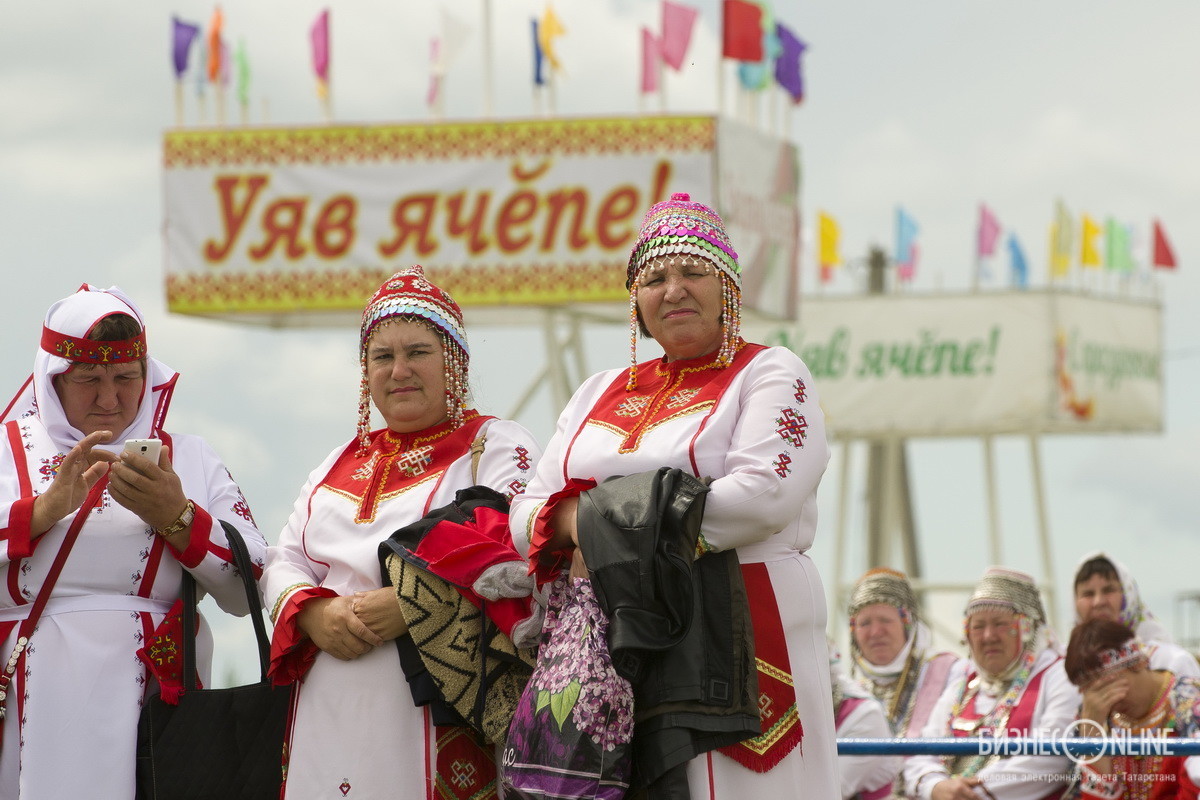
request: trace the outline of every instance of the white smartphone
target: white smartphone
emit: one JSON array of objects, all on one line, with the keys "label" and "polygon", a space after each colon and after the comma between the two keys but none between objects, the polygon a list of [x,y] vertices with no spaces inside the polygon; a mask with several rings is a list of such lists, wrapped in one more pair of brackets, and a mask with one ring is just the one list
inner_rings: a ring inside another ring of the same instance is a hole
[{"label": "white smartphone", "polygon": [[134,439],[126,440],[124,444],[124,451],[138,455],[148,459],[153,463],[157,465],[159,459],[161,448],[161,440],[153,438],[147,439]]}]

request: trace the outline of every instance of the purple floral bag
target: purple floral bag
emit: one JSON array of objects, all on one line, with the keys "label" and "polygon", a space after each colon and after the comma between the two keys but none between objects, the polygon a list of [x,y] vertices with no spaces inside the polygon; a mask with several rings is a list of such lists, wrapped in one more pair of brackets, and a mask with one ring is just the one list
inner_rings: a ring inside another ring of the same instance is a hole
[{"label": "purple floral bag", "polygon": [[631,768],[630,742],[633,734],[633,691],[630,683],[615,672],[607,643],[608,620],[599,606],[590,580],[561,576],[552,584],[536,667],[518,703],[503,752],[501,775],[505,797],[526,800],[553,800],[559,798],[592,798],[620,800],[628,790]]}]

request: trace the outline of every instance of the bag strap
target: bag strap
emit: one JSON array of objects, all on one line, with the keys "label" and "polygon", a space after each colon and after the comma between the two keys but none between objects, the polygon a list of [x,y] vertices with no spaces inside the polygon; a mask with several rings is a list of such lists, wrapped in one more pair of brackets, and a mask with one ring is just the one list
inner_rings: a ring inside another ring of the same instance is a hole
[{"label": "bag strap", "polygon": [[0,673],[0,720],[4,719],[6,700],[10,681],[19,660],[29,641],[47,603],[68,556],[73,547],[86,520],[91,511],[98,503],[107,485],[108,479],[107,473],[94,484],[75,515],[27,617],[20,623],[15,647]]},{"label": "bag strap", "polygon": [[[234,565],[240,574],[246,594],[250,614],[258,644],[260,667],[260,681],[267,681],[270,646],[262,616],[262,607],[247,548],[240,532],[230,523],[220,519],[221,525],[225,532],[233,558]],[[184,692],[196,689],[196,673],[195,639],[197,627],[197,603],[195,578],[185,570],[182,590],[184,631],[183,638],[184,664]]]},{"label": "bag strap", "polygon": [[486,430],[484,430],[473,440],[470,446],[471,458],[471,469],[472,485],[477,484],[478,465],[485,448],[486,442]]}]

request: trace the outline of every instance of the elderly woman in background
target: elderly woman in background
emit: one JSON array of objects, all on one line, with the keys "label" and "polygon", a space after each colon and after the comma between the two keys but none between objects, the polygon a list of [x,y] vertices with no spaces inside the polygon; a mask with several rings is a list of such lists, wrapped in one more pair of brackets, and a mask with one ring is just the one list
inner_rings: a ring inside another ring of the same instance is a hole
[{"label": "elderly woman in background", "polygon": [[917,599],[903,572],[888,568],[874,568],[864,574],[854,586],[849,607],[850,640],[852,657],[851,674],[864,680],[874,696],[883,704],[893,736],[917,737],[925,725],[935,703],[945,688],[951,668],[960,659],[952,653],[933,651],[930,630],[919,617]]},{"label": "elderly woman in background", "polygon": [[[181,668],[174,669],[167,614],[179,601],[184,570],[228,612],[244,616],[248,610],[243,584],[235,570],[220,519],[239,529],[254,564],[262,565],[266,548],[241,491],[213,449],[199,436],[167,432],[163,427],[179,374],[148,354],[148,342],[140,309],[120,290],[87,286],[52,305],[45,318],[32,376],[3,414],[5,435],[0,438],[0,546],[0,633],[4,715],[0,725],[0,798],[133,798],[138,717],[146,694],[161,689],[165,699],[182,688]],[[163,446],[156,460],[120,452],[126,439],[159,438]],[[197,668],[202,683],[208,684],[212,642],[207,623],[201,623]]]},{"label": "elderly woman in background", "polygon": [[[829,645],[833,706],[837,739],[886,739],[893,735],[881,704],[864,685],[847,674],[835,644],[830,640]],[[838,764],[840,775],[842,800],[884,800],[893,796],[893,788],[903,760],[897,756],[861,755],[838,755]]]},{"label": "elderly woman in background", "polygon": [[[514,540],[543,569],[555,557],[572,559],[572,575],[588,574],[576,544],[587,534],[576,526],[580,492],[613,476],[643,474],[668,466],[711,481],[697,547],[699,564],[708,553],[734,552],[746,586],[759,669],[763,735],[713,752],[698,744],[673,767],[685,773],[693,798],[792,797],[832,798],[839,795],[826,642],[824,593],[816,567],[806,554],[816,531],[816,490],[829,458],[822,415],[807,367],[791,350],[746,343],[740,334],[741,270],[721,219],[713,210],[679,193],[648,211],[629,260],[626,285],[630,292],[631,366],[594,375],[579,388],[563,412],[528,492],[514,501],[511,518]],[[636,340],[639,330],[662,347],[664,357],[636,363]]]},{"label": "elderly woman in background", "polygon": [[[357,436],[337,448],[311,473],[277,546],[270,548],[263,590],[275,621],[271,674],[278,684],[300,681],[292,715],[285,798],[424,798],[437,786],[441,797],[494,797],[494,752],[477,744],[464,726],[434,726],[427,708],[417,706],[406,687],[399,651],[392,642],[407,632],[395,589],[383,586],[378,547],[393,532],[454,501],[456,491],[480,483],[511,497],[523,490],[539,452],[530,433],[516,423],[482,415],[468,406],[468,351],[461,310],[448,294],[429,282],[418,265],[392,275],[370,299],[363,313],[360,334],[362,380]],[[387,426],[369,431],[369,404],[374,404]]]},{"label": "elderly woman in background", "polygon": [[[1065,675],[1061,656],[1053,645],[1039,590],[1031,577],[1021,572],[990,566],[976,586],[964,611],[964,631],[971,657],[953,668],[949,683],[932,712],[922,737],[1042,736],[1047,739],[1062,735],[1074,721],[1081,697]],[[1066,756],[1022,756],[973,755],[956,757],[912,756],[907,760],[903,771],[907,796],[924,800],[1039,800],[1058,797],[1069,779],[1072,763]]]},{"label": "elderly woman in background", "polygon": [[[1101,736],[1122,733],[1124,738],[1148,736],[1200,737],[1200,681],[1152,668],[1146,648],[1130,628],[1116,621],[1099,619],[1079,624],[1072,633],[1065,658],[1065,673],[1082,694],[1080,735]],[[1080,765],[1081,797],[1087,800],[1117,800],[1125,798],[1195,798],[1200,790],[1200,757],[1107,755]]]}]

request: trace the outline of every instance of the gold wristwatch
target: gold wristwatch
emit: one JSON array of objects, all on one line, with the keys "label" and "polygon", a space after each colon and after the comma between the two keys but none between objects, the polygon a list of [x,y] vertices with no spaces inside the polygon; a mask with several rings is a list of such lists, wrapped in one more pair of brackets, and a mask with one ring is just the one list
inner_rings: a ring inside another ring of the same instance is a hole
[{"label": "gold wristwatch", "polygon": [[193,502],[189,498],[183,511],[177,519],[168,526],[164,528],[156,530],[156,533],[162,536],[167,537],[187,529],[193,522],[195,515],[195,507]]}]

